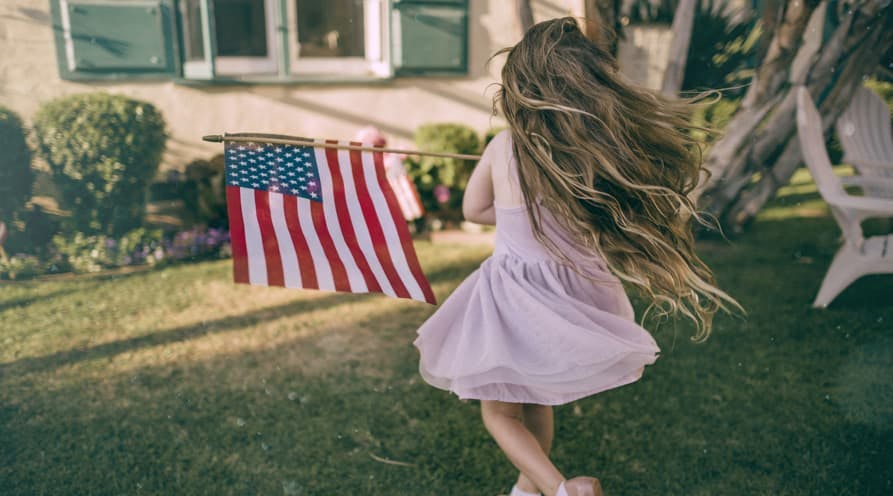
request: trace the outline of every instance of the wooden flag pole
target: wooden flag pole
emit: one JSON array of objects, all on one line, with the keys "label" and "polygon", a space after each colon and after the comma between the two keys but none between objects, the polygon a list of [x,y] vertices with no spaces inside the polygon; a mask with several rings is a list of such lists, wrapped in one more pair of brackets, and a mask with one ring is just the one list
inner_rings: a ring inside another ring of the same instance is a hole
[{"label": "wooden flag pole", "polygon": [[310,138],[272,134],[250,133],[225,133],[221,135],[203,135],[203,141],[214,142],[234,141],[239,142],[257,142],[296,145],[359,151],[375,151],[389,153],[412,155],[420,155],[467,160],[480,160],[480,155],[459,154],[440,152],[431,152],[352,145],[346,145],[335,143],[328,143],[316,141]]}]

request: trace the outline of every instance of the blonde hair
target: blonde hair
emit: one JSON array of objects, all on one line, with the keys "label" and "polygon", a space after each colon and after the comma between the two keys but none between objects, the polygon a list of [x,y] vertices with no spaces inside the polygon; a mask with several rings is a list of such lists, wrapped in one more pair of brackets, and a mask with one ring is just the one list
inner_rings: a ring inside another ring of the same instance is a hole
[{"label": "blonde hair", "polygon": [[598,254],[616,276],[637,288],[650,302],[642,321],[654,310],[663,317],[681,314],[696,322],[696,342],[709,337],[714,313],[729,306],[744,310],[736,301],[717,287],[711,270],[695,253],[692,221],[711,226],[687,195],[696,187],[703,169],[700,144],[689,134],[691,130],[713,131],[690,123],[692,104],[711,91],[692,98],[669,98],[629,83],[619,74],[617,62],[605,46],[585,36],[572,16],[535,24],[517,45],[497,53],[508,53],[496,98],[509,125],[522,189],[535,236],[558,257],[577,267],[542,231],[539,201],[580,244]]}]

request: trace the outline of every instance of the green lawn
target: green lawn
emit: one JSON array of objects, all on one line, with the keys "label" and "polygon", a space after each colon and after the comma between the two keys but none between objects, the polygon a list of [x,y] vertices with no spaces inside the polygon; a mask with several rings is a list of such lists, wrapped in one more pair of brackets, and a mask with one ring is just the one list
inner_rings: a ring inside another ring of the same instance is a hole
[{"label": "green lawn", "polygon": [[[507,492],[517,474],[481,425],[478,402],[465,403],[424,383],[418,376],[414,332],[433,307],[379,296],[305,292],[232,285],[228,260],[131,273],[0,285],[0,495],[75,494],[494,495]],[[746,320],[719,317],[714,334],[706,344],[689,343],[690,328],[666,324],[653,332],[665,352],[639,383],[556,408],[556,440],[553,459],[566,475],[599,475],[609,495],[893,495],[893,276],[870,276],[855,283],[825,311],[809,307],[837,245],[839,233],[807,179],[801,173],[745,235],[731,243],[705,242],[700,247],[722,285],[750,311]],[[419,255],[441,301],[489,253],[486,247],[419,244]]]}]

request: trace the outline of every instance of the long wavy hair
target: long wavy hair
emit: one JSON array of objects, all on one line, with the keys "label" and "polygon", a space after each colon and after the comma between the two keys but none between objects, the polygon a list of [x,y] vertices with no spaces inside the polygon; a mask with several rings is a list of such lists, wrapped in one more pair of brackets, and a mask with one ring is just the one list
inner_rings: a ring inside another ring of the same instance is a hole
[{"label": "long wavy hair", "polygon": [[561,225],[584,249],[597,253],[617,277],[635,287],[651,302],[642,317],[683,315],[696,323],[695,341],[707,339],[717,310],[743,309],[736,301],[716,286],[712,271],[694,252],[693,221],[716,228],[716,223],[701,215],[688,194],[697,186],[703,170],[700,143],[689,134],[694,128],[710,134],[713,130],[690,123],[694,104],[712,91],[690,98],[671,98],[633,84],[620,75],[616,60],[600,41],[586,37],[572,16],[536,23],[516,46],[498,52],[508,54],[494,103],[500,105],[510,128],[519,174],[519,180],[535,236],[554,254],[576,268],[574,262],[543,233],[540,208],[547,208]]}]

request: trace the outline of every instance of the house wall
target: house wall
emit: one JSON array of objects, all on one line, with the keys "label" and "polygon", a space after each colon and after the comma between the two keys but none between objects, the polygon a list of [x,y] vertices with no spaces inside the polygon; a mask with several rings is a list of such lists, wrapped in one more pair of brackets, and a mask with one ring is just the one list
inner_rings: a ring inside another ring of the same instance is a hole
[{"label": "house wall", "polygon": [[656,25],[631,25],[625,27],[624,32],[626,39],[619,43],[617,57],[621,72],[630,79],[645,87],[656,90],[661,87],[663,75],[668,62],[669,52],[673,37],[670,26],[654,24]]},{"label": "house wall", "polygon": [[[516,43],[521,35],[515,13],[515,0],[471,0],[469,22],[469,75],[460,77],[401,78],[370,84],[296,84],[187,86],[169,81],[85,82],[64,81],[59,76],[48,0],[3,0],[0,9],[0,103],[19,113],[28,122],[42,103],[61,95],[102,90],[149,101],[158,107],[166,119],[170,134],[164,168],[180,168],[193,158],[206,158],[221,151],[220,145],[201,142],[201,135],[228,132],[259,132],[342,139],[352,138],[358,129],[369,124],[377,125],[390,139],[390,145],[411,145],[414,130],[424,123],[453,121],[468,124],[481,132],[502,122],[492,114],[492,100],[501,67],[500,59],[487,64],[489,56],[499,49]],[[535,0],[533,7],[536,20],[563,15],[582,15],[581,0]]]}]

